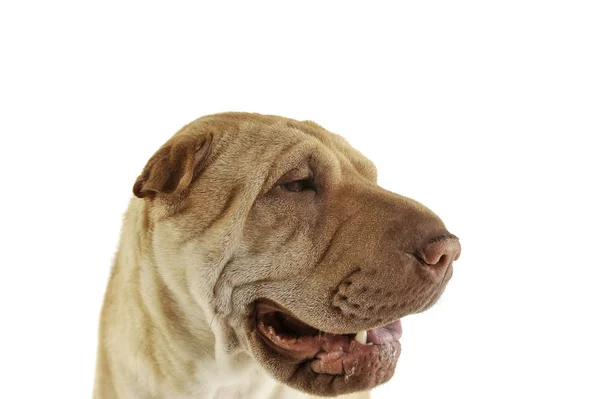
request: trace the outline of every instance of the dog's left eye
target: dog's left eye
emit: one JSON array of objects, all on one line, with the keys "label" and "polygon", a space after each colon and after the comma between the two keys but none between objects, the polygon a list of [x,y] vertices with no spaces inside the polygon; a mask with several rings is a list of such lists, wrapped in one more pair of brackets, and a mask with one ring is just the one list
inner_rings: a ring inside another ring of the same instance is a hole
[{"label": "dog's left eye", "polygon": [[288,183],[282,184],[281,185],[284,189],[290,192],[300,192],[308,190],[314,190],[314,184],[311,178],[306,178],[308,179],[296,180]]}]

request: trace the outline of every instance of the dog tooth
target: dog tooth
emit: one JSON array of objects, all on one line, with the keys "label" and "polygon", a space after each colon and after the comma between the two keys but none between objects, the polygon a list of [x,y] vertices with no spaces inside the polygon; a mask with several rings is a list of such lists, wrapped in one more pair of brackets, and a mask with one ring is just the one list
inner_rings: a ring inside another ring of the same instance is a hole
[{"label": "dog tooth", "polygon": [[365,330],[361,331],[360,331],[356,334],[355,339],[358,342],[364,345],[365,343],[366,345],[367,337],[367,331]]}]

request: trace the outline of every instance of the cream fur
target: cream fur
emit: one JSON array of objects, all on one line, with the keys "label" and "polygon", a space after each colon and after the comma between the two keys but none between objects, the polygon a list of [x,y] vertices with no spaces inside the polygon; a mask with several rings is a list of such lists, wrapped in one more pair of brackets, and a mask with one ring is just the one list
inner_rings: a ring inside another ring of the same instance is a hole
[{"label": "cream fur", "polygon": [[[207,116],[184,127],[153,155],[133,187],[135,194],[124,217],[120,241],[101,313],[94,399],[309,398],[307,391],[329,396],[367,389],[390,379],[399,353],[389,354],[385,368],[371,373],[361,365],[364,379],[353,372],[340,376],[316,374],[268,350],[257,336],[253,320],[254,302],[267,299],[282,305],[305,323],[332,334],[348,334],[389,324],[407,314],[424,310],[437,300],[451,275],[451,267],[443,273],[424,270],[411,253],[436,237],[448,235],[441,220],[421,204],[377,187],[375,166],[340,137],[315,124],[271,116],[232,113]],[[281,179],[301,179],[309,172],[318,178],[319,189],[291,194],[282,188]],[[348,398],[369,398],[365,391],[344,396]]]}]

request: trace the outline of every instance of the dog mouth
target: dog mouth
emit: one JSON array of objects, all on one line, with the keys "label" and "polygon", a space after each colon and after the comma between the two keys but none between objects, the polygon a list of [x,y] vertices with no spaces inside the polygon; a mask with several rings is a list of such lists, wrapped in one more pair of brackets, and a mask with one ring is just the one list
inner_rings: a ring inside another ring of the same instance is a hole
[{"label": "dog mouth", "polygon": [[275,303],[268,301],[257,301],[255,305],[255,322],[258,335],[266,346],[284,356],[289,362],[297,364],[299,369],[320,375],[343,376],[345,380],[354,379],[360,380],[359,386],[372,387],[388,380],[392,377],[401,349],[399,340],[402,334],[401,321],[397,320],[389,324],[371,329],[359,331],[353,334],[335,334],[319,330],[296,318]]}]

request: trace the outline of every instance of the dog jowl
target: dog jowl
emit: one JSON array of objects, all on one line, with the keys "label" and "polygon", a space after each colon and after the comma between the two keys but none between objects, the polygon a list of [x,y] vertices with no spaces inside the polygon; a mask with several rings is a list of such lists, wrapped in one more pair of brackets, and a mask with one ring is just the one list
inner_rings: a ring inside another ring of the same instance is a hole
[{"label": "dog jowl", "polygon": [[437,301],[452,275],[452,263],[460,256],[460,244],[433,212],[415,201],[378,187],[374,165],[340,137],[311,122],[301,122],[281,117],[239,113],[205,116],[185,126],[151,157],[133,186],[134,196],[125,216],[120,243],[102,309],[95,391],[96,398],[135,397],[171,398],[254,397],[333,396],[368,390],[392,378],[400,353],[401,317],[427,309]]}]

